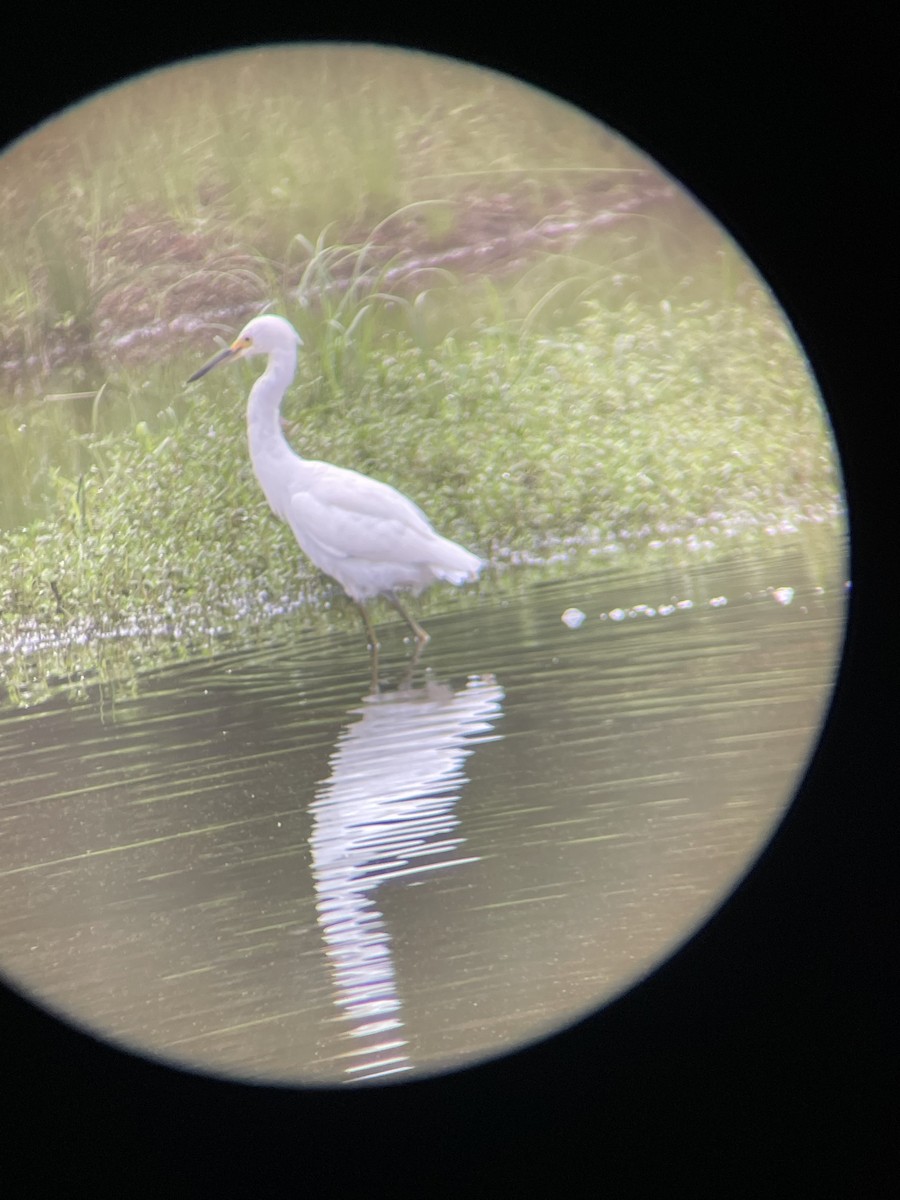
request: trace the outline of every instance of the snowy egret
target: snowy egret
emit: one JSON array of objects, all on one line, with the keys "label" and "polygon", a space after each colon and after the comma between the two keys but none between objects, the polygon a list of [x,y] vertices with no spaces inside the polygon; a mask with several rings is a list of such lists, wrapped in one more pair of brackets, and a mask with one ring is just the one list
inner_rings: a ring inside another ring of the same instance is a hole
[{"label": "snowy egret", "polygon": [[429,634],[403,609],[394,592],[402,588],[417,595],[436,580],[458,585],[476,579],[484,564],[476,555],[436,533],[422,511],[412,501],[392,487],[354,471],[298,456],[290,447],[281,428],[280,410],[282,400],[295,375],[300,336],[286,319],[272,314],[252,318],[234,341],[193,374],[187,382],[195,382],[219,364],[254,355],[267,355],[267,366],[250,391],[247,412],[250,458],[257,478],[273,512],[290,526],[301,549],[316,566],[337,581],[360,609],[374,653],[378,644],[364,601],[383,595],[407,622],[420,647],[429,640]]}]

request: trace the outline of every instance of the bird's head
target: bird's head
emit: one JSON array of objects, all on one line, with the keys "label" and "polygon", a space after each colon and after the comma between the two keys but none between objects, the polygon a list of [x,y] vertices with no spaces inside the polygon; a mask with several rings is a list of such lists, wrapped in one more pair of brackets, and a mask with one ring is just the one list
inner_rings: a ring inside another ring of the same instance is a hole
[{"label": "bird's head", "polygon": [[187,380],[188,384],[198,380],[219,364],[234,361],[239,358],[262,354],[270,354],[302,345],[302,340],[294,328],[284,317],[268,314],[253,318],[243,329],[232,344],[219,352]]}]

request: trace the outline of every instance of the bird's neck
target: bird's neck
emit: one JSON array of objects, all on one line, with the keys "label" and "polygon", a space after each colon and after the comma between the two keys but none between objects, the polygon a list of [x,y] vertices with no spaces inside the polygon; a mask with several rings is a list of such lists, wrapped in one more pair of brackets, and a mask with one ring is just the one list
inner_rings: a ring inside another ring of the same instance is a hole
[{"label": "bird's neck", "polygon": [[264,372],[252,387],[248,401],[247,418],[251,458],[255,461],[261,456],[277,456],[286,451],[292,454],[283,433],[280,418],[281,401],[295,374],[297,357],[296,349],[292,346],[271,353]]},{"label": "bird's neck", "polygon": [[282,443],[284,438],[281,428],[281,404],[284,394],[293,382],[296,369],[296,349],[275,350],[270,356],[264,371],[252,386],[247,404],[247,425],[252,449],[254,442],[269,442],[273,439]]}]

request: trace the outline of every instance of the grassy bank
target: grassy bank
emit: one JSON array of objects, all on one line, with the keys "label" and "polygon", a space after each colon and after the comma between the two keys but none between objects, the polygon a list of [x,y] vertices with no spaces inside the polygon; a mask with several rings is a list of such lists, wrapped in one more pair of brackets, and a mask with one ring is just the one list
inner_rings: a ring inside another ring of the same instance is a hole
[{"label": "grassy bank", "polygon": [[[385,336],[378,348],[358,354],[351,338],[334,333],[302,360],[300,377],[284,408],[289,437],[299,453],[340,463],[387,480],[416,499],[445,533],[499,563],[543,556],[566,543],[603,544],[713,537],[725,545],[735,533],[795,521],[828,519],[839,507],[839,484],[823,424],[801,361],[760,293],[759,304],[710,311],[708,306],[663,304],[653,315],[626,302],[618,312],[592,310],[572,330],[550,337],[485,327],[464,344],[453,337],[426,351],[402,331]],[[319,586],[287,529],[271,516],[252,473],[246,449],[243,402],[256,364],[217,373],[189,392],[174,382],[190,369],[188,362],[169,365],[156,382],[172,402],[115,434],[88,430],[76,438],[87,465],[77,476],[52,471],[55,500],[50,517],[7,534],[2,544],[1,636],[8,645],[34,624],[57,631],[86,620],[91,628],[126,625],[151,615],[177,622],[179,613],[199,605],[213,624],[227,623],[265,599]]]},{"label": "grassy bank", "polygon": [[243,408],[257,362],[215,373],[190,390],[182,382],[214,348],[213,331],[229,336],[266,304],[295,321],[306,345],[284,414],[295,449],[387,480],[419,502],[441,531],[501,566],[545,560],[575,545],[613,554],[623,546],[676,556],[731,551],[735,542],[808,522],[841,524],[841,487],[818,395],[781,314],[728,239],[632,150],[589,119],[500,77],[413,54],[319,49],[259,52],[193,65],[92,101],[0,159],[0,207],[6,239],[0,265],[0,357],[4,363],[0,442],[0,682],[15,703],[45,695],[49,678],[118,676],[305,602],[310,620],[345,620],[322,607],[334,590],[301,557],[288,530],[270,515],[247,458]]},{"label": "grassy bank", "polygon": [[14,146],[0,160],[0,362],[16,366],[5,385],[25,397],[29,378],[81,362],[87,377],[99,347],[186,313],[205,313],[244,303],[258,304],[299,283],[307,258],[306,243],[328,229],[343,244],[361,244],[387,219],[394,218],[385,235],[404,244],[452,247],[460,241],[475,244],[509,227],[510,214],[524,214],[529,223],[571,210],[570,197],[593,189],[591,208],[647,170],[647,163],[601,125],[531,89],[474,67],[410,52],[366,47],[312,46],[252,51],[192,61],[91,98]]}]

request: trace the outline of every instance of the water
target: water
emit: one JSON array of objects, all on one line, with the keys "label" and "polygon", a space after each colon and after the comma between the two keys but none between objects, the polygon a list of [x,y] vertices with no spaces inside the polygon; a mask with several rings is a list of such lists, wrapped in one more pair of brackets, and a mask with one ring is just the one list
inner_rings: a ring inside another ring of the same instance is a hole
[{"label": "water", "polygon": [[395,625],[384,628],[380,695],[370,695],[368,668],[357,633],[310,633],[295,616],[274,623],[261,645],[147,674],[129,699],[71,702],[63,695],[33,710],[0,716],[0,971],[48,1007],[123,1045],[176,1062],[242,1078],[334,1083],[386,1079],[460,1065],[541,1037],[619,994],[685,940],[732,890],[777,826],[815,742],[833,682],[845,614],[845,566],[838,550],[813,559],[799,547],[686,572],[598,568],[568,579],[522,570],[508,587],[457,603],[427,622],[434,641],[415,664]]}]

